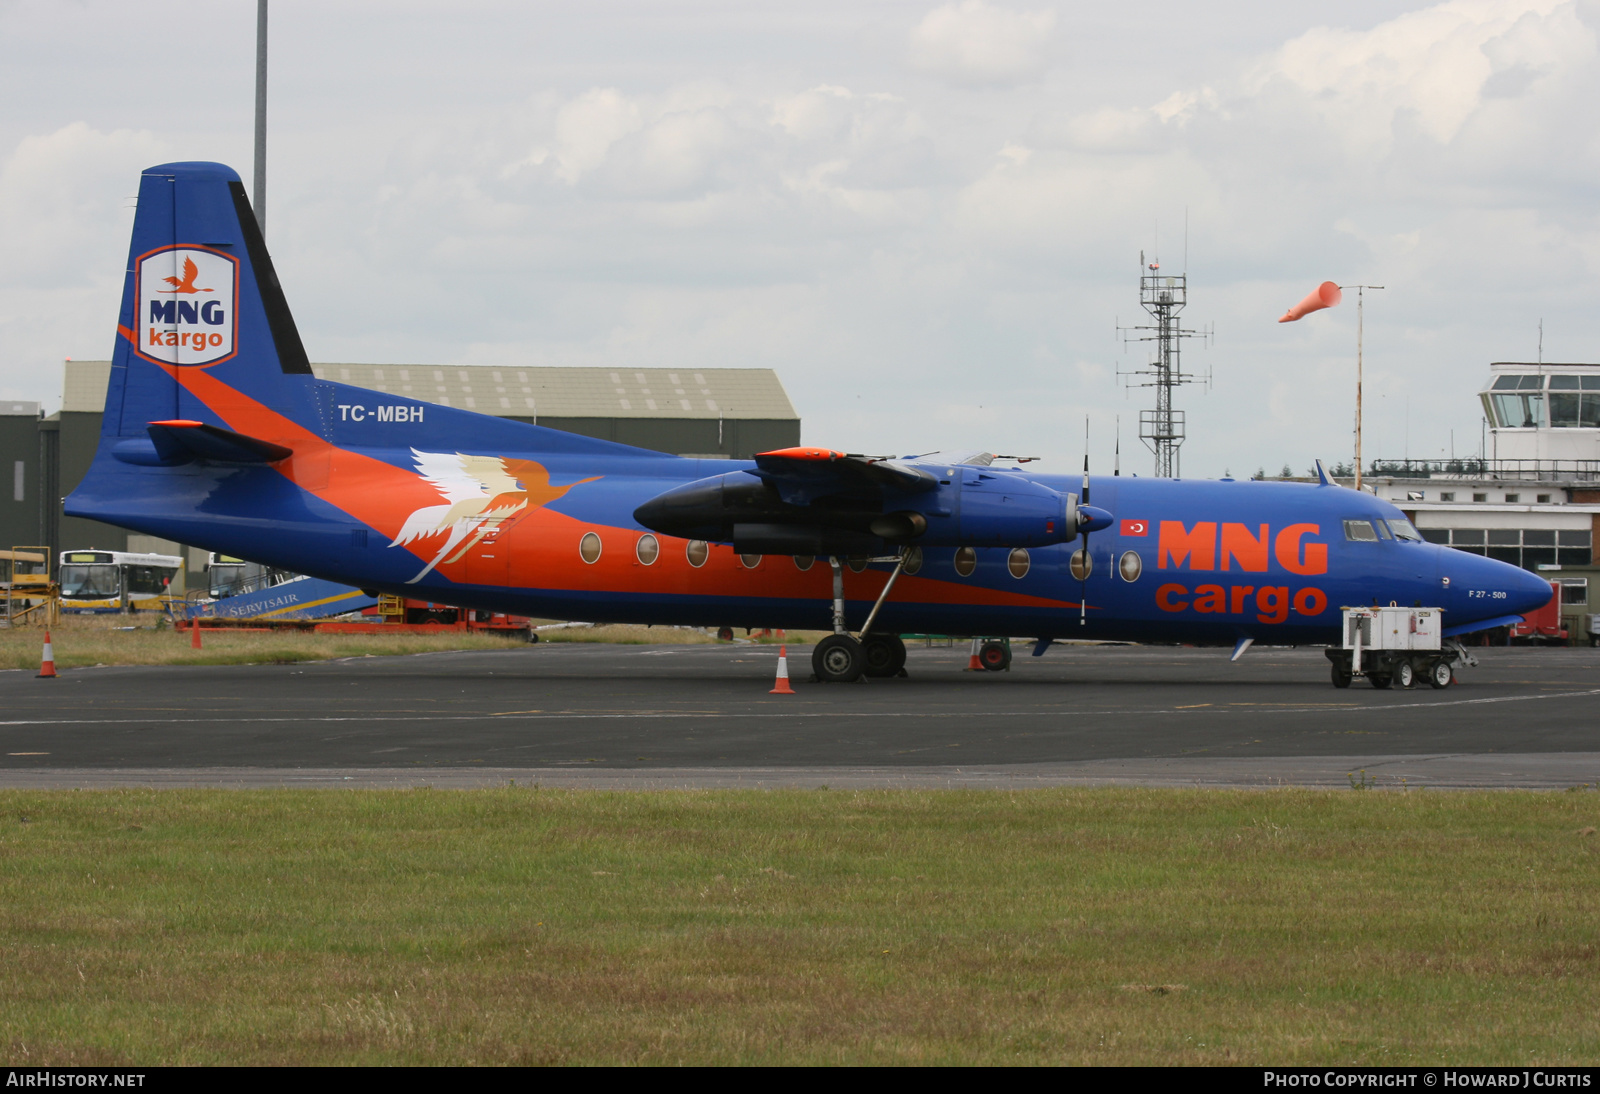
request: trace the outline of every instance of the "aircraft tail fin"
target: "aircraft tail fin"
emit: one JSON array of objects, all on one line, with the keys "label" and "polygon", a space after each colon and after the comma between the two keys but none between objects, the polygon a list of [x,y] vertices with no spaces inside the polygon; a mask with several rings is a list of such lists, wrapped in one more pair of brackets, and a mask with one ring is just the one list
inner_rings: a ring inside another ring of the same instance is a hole
[{"label": "aircraft tail fin", "polygon": [[143,437],[152,421],[193,420],[222,425],[185,382],[201,373],[256,401],[310,426],[317,410],[310,388],[312,370],[243,185],[234,171],[217,163],[183,162],[151,167],[142,174],[102,430],[104,438]]}]

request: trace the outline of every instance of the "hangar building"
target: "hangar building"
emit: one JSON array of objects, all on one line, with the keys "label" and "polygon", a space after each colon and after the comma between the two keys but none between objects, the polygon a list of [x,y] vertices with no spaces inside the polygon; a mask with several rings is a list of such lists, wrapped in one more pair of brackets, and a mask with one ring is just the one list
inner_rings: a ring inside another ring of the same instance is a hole
[{"label": "hangar building", "polygon": [[[316,377],[650,449],[701,458],[748,459],[758,452],[799,445],[801,422],[774,370],[751,368],[619,369],[579,367],[322,363],[312,365]],[[38,403],[0,401],[0,460],[5,489],[0,494],[0,547],[47,545],[52,549],[96,548],[186,555],[188,587],[197,588],[206,559],[204,552],[97,522],[63,516],[61,501],[85,476],[97,446],[110,368],[110,361],[66,361],[62,410],[43,418]]]}]

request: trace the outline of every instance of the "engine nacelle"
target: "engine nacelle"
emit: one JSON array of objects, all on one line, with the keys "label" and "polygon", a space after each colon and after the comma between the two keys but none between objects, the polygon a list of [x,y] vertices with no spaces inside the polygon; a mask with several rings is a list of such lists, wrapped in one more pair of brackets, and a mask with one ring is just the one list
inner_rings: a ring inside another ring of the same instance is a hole
[{"label": "engine nacelle", "polygon": [[634,510],[638,523],[664,535],[734,544],[741,551],[766,554],[878,554],[898,544],[937,547],[1039,547],[1073,541],[1082,532],[1103,528],[1112,521],[1108,513],[1078,504],[1077,495],[1053,490],[1016,472],[965,465],[930,489],[912,492],[843,480],[794,484],[740,471],[698,480],[664,492]]}]

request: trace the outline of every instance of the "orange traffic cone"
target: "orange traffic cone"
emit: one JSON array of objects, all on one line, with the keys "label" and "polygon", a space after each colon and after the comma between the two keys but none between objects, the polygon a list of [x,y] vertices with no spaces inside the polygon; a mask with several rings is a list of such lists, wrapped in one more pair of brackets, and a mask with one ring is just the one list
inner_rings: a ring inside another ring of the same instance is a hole
[{"label": "orange traffic cone", "polygon": [[786,654],[786,644],[780,647],[780,655],[778,659],[775,686],[768,694],[795,694],[790,684]]},{"label": "orange traffic cone", "polygon": [[978,656],[979,645],[980,645],[979,639],[975,638],[972,641],[968,665],[966,671],[984,671],[983,667]]},{"label": "orange traffic cone", "polygon": [[45,636],[42,654],[41,671],[37,674],[37,678],[55,678],[57,674],[53,659],[53,646],[50,633],[47,629]]},{"label": "orange traffic cone", "polygon": [[191,618],[191,647],[194,649],[202,649],[202,642],[200,632],[199,618]]}]

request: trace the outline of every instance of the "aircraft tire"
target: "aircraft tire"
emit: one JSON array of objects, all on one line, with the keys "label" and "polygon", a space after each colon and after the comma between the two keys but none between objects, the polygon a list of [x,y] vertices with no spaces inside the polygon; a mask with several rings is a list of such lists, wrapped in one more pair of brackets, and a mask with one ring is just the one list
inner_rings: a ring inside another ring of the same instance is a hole
[{"label": "aircraft tire", "polygon": [[1454,681],[1453,674],[1453,667],[1450,662],[1441,660],[1433,663],[1429,666],[1428,675],[1430,685],[1436,689],[1442,689],[1448,687]]},{"label": "aircraft tire", "polygon": [[1413,687],[1415,680],[1415,669],[1409,660],[1401,660],[1395,664],[1392,676],[1393,683],[1404,689],[1409,689]]},{"label": "aircraft tire", "polygon": [[719,628],[716,633],[716,637],[717,641],[730,642],[734,641],[734,631],[732,627],[723,626]]},{"label": "aircraft tire", "polygon": [[820,682],[854,682],[862,677],[866,664],[866,660],[861,644],[849,635],[836,634],[827,636],[817,643],[812,653],[813,671]]},{"label": "aircraft tire", "polygon": [[979,662],[987,671],[996,672],[1009,670],[1011,662],[1011,654],[1008,646],[1004,643],[996,641],[990,641],[982,644],[978,656]]},{"label": "aircraft tire", "polygon": [[1344,689],[1350,687],[1353,677],[1349,667],[1341,664],[1337,661],[1331,661],[1330,666],[1332,683],[1335,688]]},{"label": "aircraft tire", "polygon": [[891,678],[902,674],[907,655],[904,643],[897,635],[886,635],[874,634],[863,639],[861,643],[864,657],[864,674],[870,678]]}]

